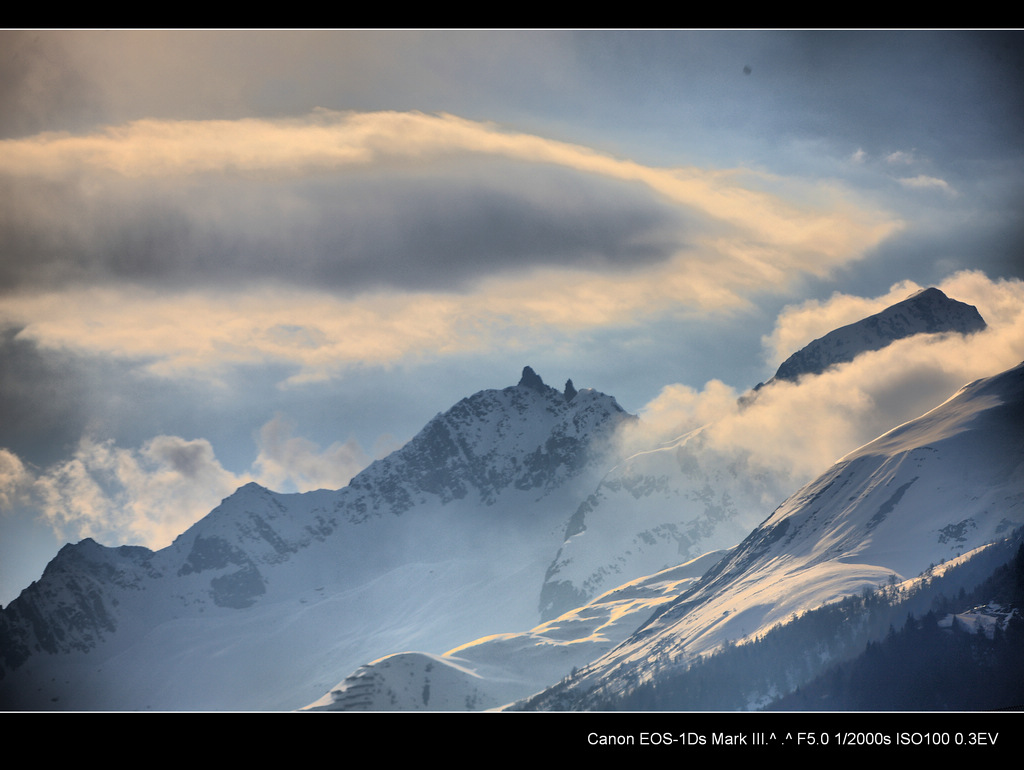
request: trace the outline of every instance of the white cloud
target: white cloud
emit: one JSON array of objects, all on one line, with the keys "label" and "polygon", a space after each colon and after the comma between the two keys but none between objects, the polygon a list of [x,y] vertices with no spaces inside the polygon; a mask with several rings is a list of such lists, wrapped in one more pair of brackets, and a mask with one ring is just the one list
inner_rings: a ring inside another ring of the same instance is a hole
[{"label": "white cloud", "polygon": [[293,435],[294,427],[281,417],[276,417],[261,428],[258,441],[260,452],[253,466],[254,477],[263,485],[281,491],[307,491],[324,488],[337,489],[346,486],[352,477],[364,469],[372,460],[354,439],[343,443],[335,442],[325,450],[307,439]]},{"label": "white cloud", "polygon": [[108,544],[134,543],[161,548],[214,507],[243,481],[223,468],[217,460],[209,443],[202,439],[188,441],[175,436],[157,436],[138,449],[118,448],[110,441],[97,441],[84,436],[72,457],[48,469],[35,480],[34,492],[40,503],[43,517],[60,537],[73,541],[89,536]]},{"label": "white cloud", "polygon": [[240,486],[251,481],[285,492],[342,487],[371,461],[355,441],[333,444],[324,451],[307,439],[293,435],[292,426],[279,417],[264,425],[258,436],[259,453],[250,470],[237,475],[222,466],[208,440],[160,435],[135,448],[117,447],[111,440],[100,441],[85,435],[71,457],[33,476],[13,453],[0,449],[0,509],[11,509],[16,503],[35,508],[61,540],[75,541],[89,536],[107,545],[140,544],[154,549],[164,547]]},{"label": "white cloud", "polygon": [[889,164],[898,165],[908,165],[914,163],[916,159],[913,151],[895,151],[886,156],[886,160]]},{"label": "white cloud", "polygon": [[923,174],[910,178],[901,178],[898,180],[900,184],[906,187],[917,189],[936,189],[955,197],[957,194],[956,190],[944,180],[939,178],[928,176]]},{"label": "white cloud", "polygon": [[26,499],[32,483],[32,475],[17,455],[6,449],[0,447],[0,513],[11,510],[18,503]]}]

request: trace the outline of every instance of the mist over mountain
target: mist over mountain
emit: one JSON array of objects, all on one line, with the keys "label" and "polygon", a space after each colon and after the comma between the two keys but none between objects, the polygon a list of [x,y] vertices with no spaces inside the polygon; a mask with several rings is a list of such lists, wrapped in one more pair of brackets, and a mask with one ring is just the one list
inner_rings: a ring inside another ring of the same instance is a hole
[{"label": "mist over mountain", "polygon": [[[700,571],[729,560],[732,550],[716,550],[688,562],[689,552],[699,554],[717,544],[727,549],[762,521],[770,506],[762,499],[779,488],[777,479],[742,456],[725,453],[706,440],[705,430],[695,430],[673,442],[634,455],[619,463],[581,504],[570,521],[562,548],[548,569],[541,595],[545,623],[517,634],[497,634],[464,644],[440,656],[406,653],[388,656],[360,667],[310,707],[329,710],[454,709],[497,707],[512,697],[521,697],[545,678],[552,682],[581,668],[585,660],[625,642],[628,629],[657,614],[695,584]],[[602,707],[616,704],[610,696],[600,701]],[[954,321],[939,322],[929,328],[952,326]],[[955,308],[962,303],[943,303],[944,307]],[[559,708],[573,702],[557,700]],[[963,537],[953,540],[962,549]],[[944,550],[935,560],[948,558]],[[951,531],[971,525],[956,524]]]},{"label": "mist over mountain", "polygon": [[[941,406],[856,450],[791,497],[736,547],[623,584],[526,632],[490,635],[455,648],[441,656],[402,652],[361,666],[309,707],[322,710],[461,709],[495,708],[518,698],[517,709],[743,709],[763,706],[822,672],[827,662],[853,657],[912,612],[926,613],[936,598],[973,588],[1017,549],[1024,510],[1024,370],[1024,363],[1004,374],[968,385]],[[688,676],[690,665],[769,636],[759,652],[727,657]],[[550,686],[527,698],[545,678]],[[865,591],[878,594],[868,602]]]}]

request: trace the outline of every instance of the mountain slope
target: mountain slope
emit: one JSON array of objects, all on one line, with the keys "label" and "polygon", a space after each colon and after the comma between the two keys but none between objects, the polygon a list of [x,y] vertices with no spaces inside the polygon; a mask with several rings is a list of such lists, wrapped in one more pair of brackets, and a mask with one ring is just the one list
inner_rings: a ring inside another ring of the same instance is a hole
[{"label": "mountain slope", "polygon": [[0,612],[0,706],[5,708],[202,709],[300,708],[337,681],[337,673],[387,651],[414,647],[438,651],[503,626],[529,627],[537,623],[536,596],[545,566],[555,553],[573,500],[601,474],[604,445],[626,415],[613,398],[590,390],[551,389],[527,366],[518,386],[477,392],[431,420],[406,446],[362,471],[345,489],[292,495],[274,493],[252,483],[241,488],[167,547],[155,552],[139,547],[106,548],[88,540],[64,547],[39,579]]},{"label": "mountain slope", "polygon": [[863,590],[914,577],[931,566],[1000,539],[1024,521],[1024,364],[996,376],[971,383],[934,410],[889,432],[843,458],[827,472],[788,499],[723,560],[616,649],[584,669],[559,690],[558,698],[540,696],[531,702],[535,708],[570,703],[584,707],[590,698],[613,699],[630,691],[634,683],[680,668],[728,643],[742,643],[795,616]]},{"label": "mountain slope", "polygon": [[[706,426],[632,456],[614,467],[577,509],[565,533],[565,542],[548,568],[541,596],[541,616],[547,620],[582,604],[619,583],[692,559],[707,551],[732,547],[750,532],[770,509],[792,491],[776,475],[754,464],[746,454],[716,450],[706,438]],[[795,380],[800,376],[820,374],[832,366],[853,360],[858,353],[881,349],[896,340],[916,334],[953,333],[965,334],[985,329],[985,322],[974,307],[949,298],[939,290],[931,287],[854,324],[839,328],[792,354],[772,380]],[[747,409],[754,407],[755,392],[741,399]]]},{"label": "mountain slope", "polygon": [[672,600],[724,555],[717,552],[618,587],[585,605],[535,627],[528,632],[493,634],[455,648],[439,656],[414,651],[393,654],[360,667],[307,709],[311,710],[345,711],[366,710],[482,710],[497,707],[537,691],[612,649],[662,605]]},{"label": "mountain slope", "polygon": [[727,456],[707,445],[699,429],[666,446],[633,455],[613,468],[576,510],[566,530],[564,542],[546,572],[541,594],[541,617],[551,619],[621,583],[738,543],[775,503],[786,493],[770,475],[752,465],[745,457]]}]

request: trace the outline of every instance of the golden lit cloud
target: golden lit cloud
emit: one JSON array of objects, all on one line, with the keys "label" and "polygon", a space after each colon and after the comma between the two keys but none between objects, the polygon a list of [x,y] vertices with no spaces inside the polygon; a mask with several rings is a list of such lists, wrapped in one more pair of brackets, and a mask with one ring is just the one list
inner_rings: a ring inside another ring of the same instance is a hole
[{"label": "golden lit cloud", "polygon": [[415,112],[347,113],[319,110],[304,118],[189,121],[140,120],[87,135],[51,133],[0,142],[0,173],[15,177],[70,181],[91,175],[99,179],[108,174],[130,179],[159,179],[163,185],[195,175],[240,175],[263,181],[307,176],[320,177],[354,168],[395,169],[407,172],[417,167],[439,166],[470,156],[500,157],[524,163],[552,165],[609,179],[642,184],[673,203],[690,208],[735,232],[706,244],[708,248],[769,281],[792,268],[824,275],[830,267],[853,259],[891,233],[899,224],[882,213],[865,209],[839,189],[820,183],[801,190],[795,182],[746,171],[719,171],[696,168],[656,168],[612,156],[584,146],[504,130],[494,124],[472,121],[446,114],[432,115]]},{"label": "golden lit cloud", "polygon": [[[239,174],[274,188],[274,180],[329,177],[355,167],[430,175],[463,157],[497,156],[533,168],[540,164],[647,188],[664,205],[676,207],[697,224],[676,239],[684,245],[669,257],[610,270],[535,266],[479,279],[469,292],[375,290],[344,297],[330,291],[283,286],[254,288],[242,272],[230,289],[186,288],[158,291],[127,283],[83,286],[10,294],[0,302],[0,320],[25,326],[22,335],[44,346],[147,360],[150,371],[167,375],[211,373],[230,365],[274,363],[295,366],[298,380],[331,377],[350,364],[389,365],[409,356],[432,356],[490,349],[498,342],[513,345],[548,335],[633,323],[668,313],[702,313],[736,310],[757,293],[783,290],[801,274],[825,275],[834,267],[858,258],[898,227],[898,222],[859,204],[836,186],[803,183],[751,172],[653,168],[578,146],[451,116],[411,112],[343,113],[319,110],[305,118],[284,120],[186,121],[142,120],[87,135],[49,134],[0,142],[0,174],[84,185],[76,195],[108,194],[98,180],[115,177],[118,200],[128,200],[123,184],[174,186],[196,176],[210,179]],[[182,264],[207,257],[184,255]],[[525,183],[520,195],[535,195]]]},{"label": "golden lit cloud", "polygon": [[[881,350],[865,353],[818,376],[801,378],[800,383],[777,382],[761,390],[753,401],[742,408],[737,402],[740,393],[714,380],[701,391],[679,385],[668,386],[640,412],[645,424],[633,430],[651,445],[699,428],[707,446],[726,458],[736,458],[798,484],[806,482],[846,454],[901,423],[926,413],[970,381],[998,374],[1024,361],[1024,282],[1017,280],[992,280],[977,271],[963,271],[941,282],[938,287],[951,297],[977,306],[988,323],[988,329],[971,335],[949,334],[919,335],[894,342]],[[920,287],[905,281],[880,298],[865,298],[836,294],[826,303],[807,303],[782,311],[775,340],[808,338],[797,347],[843,323],[850,323],[902,299]],[[632,447],[642,443],[637,436],[630,436]]]},{"label": "golden lit cloud", "polygon": [[751,277],[732,277],[720,263],[693,263],[678,257],[666,264],[624,275],[541,269],[519,277],[490,279],[468,294],[369,292],[350,299],[323,292],[296,288],[170,293],[130,286],[77,289],[11,296],[0,302],[0,317],[9,324],[25,324],[20,336],[47,348],[66,349],[90,355],[139,359],[154,375],[216,377],[229,366],[281,364],[295,368],[294,382],[329,378],[354,365],[388,366],[407,358],[425,358],[485,351],[500,345],[515,347],[595,329],[634,325],[667,313],[711,313],[743,307],[746,293],[762,290]]}]

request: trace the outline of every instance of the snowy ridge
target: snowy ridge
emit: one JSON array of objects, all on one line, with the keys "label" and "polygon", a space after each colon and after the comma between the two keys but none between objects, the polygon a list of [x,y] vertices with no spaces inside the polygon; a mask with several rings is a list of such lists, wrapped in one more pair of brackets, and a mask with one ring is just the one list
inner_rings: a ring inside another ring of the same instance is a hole
[{"label": "snowy ridge", "polygon": [[1024,521],[1024,364],[999,375],[972,383],[933,411],[892,431],[847,456],[826,473],[793,495],[726,557],[622,645],[589,666],[571,681],[571,689],[581,693],[599,682],[605,694],[622,691],[657,668],[678,667],[729,642],[743,642],[800,613],[862,590],[914,577],[932,565],[970,552],[1004,537]]},{"label": "snowy ridge", "polygon": [[764,513],[786,494],[770,477],[737,457],[724,457],[707,445],[700,431],[694,431],[669,445],[632,456],[611,470],[577,509],[568,526],[564,543],[547,571],[541,595],[541,611],[544,618],[554,617],[626,580],[653,573],[709,552],[735,546],[763,517]]},{"label": "snowy ridge", "polygon": [[499,390],[481,391],[432,419],[406,446],[384,459],[375,462],[349,484],[349,509],[356,518],[379,512],[383,505],[391,513],[401,513],[433,494],[442,504],[472,495],[476,501],[489,506],[507,488],[538,490],[540,494],[556,488],[578,474],[597,454],[596,439],[609,436],[612,428],[628,416],[613,398],[589,389],[573,393],[573,398],[543,384],[530,367],[526,367],[519,385]]}]

